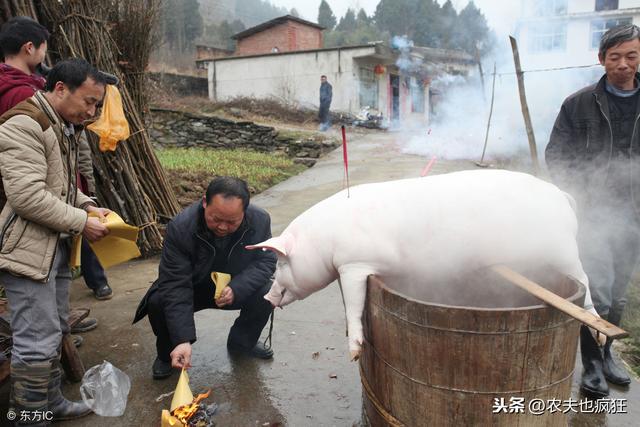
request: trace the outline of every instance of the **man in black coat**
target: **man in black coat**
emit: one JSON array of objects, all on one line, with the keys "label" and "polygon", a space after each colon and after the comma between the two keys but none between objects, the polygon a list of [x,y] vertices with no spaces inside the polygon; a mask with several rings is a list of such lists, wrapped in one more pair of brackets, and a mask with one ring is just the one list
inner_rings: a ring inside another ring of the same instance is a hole
[{"label": "man in black coat", "polygon": [[[263,298],[270,288],[277,260],[272,252],[246,250],[245,246],[261,242],[271,237],[269,213],[249,203],[249,191],[246,183],[240,179],[228,177],[218,177],[210,183],[202,200],[195,203],[176,216],[169,224],[164,242],[158,277],[141,302],[136,313],[134,324],[148,314],[153,331],[156,336],[157,355],[152,371],[155,380],[171,376],[172,368],[189,368],[191,359],[191,346],[196,340],[194,313],[207,307],[241,311],[231,329],[226,343],[231,354],[242,354],[265,359],[272,358],[273,352],[257,341],[272,311],[270,303]],[[218,299],[214,299],[216,287],[212,279],[212,272],[231,274],[229,285],[223,289]]]},{"label": "man in black coat", "polygon": [[[601,317],[616,325],[620,324],[626,303],[626,291],[640,252],[639,183],[640,130],[637,125],[640,115],[640,76],[637,72],[640,61],[640,28],[631,23],[611,29],[604,34],[600,42],[599,59],[606,72],[598,83],[583,89],[567,98],[564,102],[554,126],[546,152],[546,161],[553,179],[560,187],[574,196],[578,205],[579,230],[578,234],[580,257],[587,275],[595,309]],[[584,325],[581,331],[581,353],[584,370],[581,387],[584,392],[598,398],[607,396],[609,392],[608,382],[619,385],[629,385],[629,375],[614,361],[611,338],[601,349]]]}]

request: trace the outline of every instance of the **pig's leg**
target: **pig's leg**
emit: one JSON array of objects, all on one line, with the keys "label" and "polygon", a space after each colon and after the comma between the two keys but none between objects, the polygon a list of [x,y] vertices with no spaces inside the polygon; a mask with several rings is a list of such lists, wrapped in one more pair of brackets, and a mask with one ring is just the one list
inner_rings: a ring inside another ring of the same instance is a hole
[{"label": "pig's leg", "polygon": [[[581,261],[577,260],[568,268],[560,268],[559,271],[563,272],[563,273],[572,277],[581,283],[585,285],[585,298],[583,307],[591,313],[598,317],[600,317],[595,309],[592,299],[589,287],[589,280],[587,275],[582,266]],[[606,336],[591,328],[589,328],[591,333],[599,344],[603,347],[606,342]]]},{"label": "pig's leg", "polygon": [[365,303],[367,276],[374,273],[370,267],[355,265],[346,265],[339,268],[340,280],[345,306],[350,354],[353,361],[359,358],[364,338],[363,333],[362,317]]}]

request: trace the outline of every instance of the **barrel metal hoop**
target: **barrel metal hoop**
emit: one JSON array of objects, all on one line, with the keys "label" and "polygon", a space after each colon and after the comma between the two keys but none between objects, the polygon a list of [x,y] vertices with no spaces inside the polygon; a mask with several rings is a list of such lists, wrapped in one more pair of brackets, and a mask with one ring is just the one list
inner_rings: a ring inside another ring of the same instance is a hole
[{"label": "barrel metal hoop", "polygon": [[518,394],[535,392],[551,388],[568,380],[574,376],[574,369],[565,377],[552,383],[543,386],[525,390],[497,391],[483,391],[467,390],[448,387],[425,383],[410,376],[399,370],[384,359],[370,342],[365,339],[365,342],[373,351],[378,359],[398,374],[415,383],[431,388],[446,391],[452,391],[470,394],[489,395],[508,395],[512,396]]},{"label": "barrel metal hoop", "polygon": [[421,324],[416,322],[411,321],[397,314],[374,302],[370,302],[370,304],[374,305],[384,312],[405,322],[419,327],[424,329],[428,329],[465,334],[478,335],[507,335],[528,333],[545,331],[555,329],[563,326],[568,323],[575,321],[576,320],[570,317],[565,321],[557,324],[553,326],[542,329],[514,330],[516,331],[477,331],[454,329]]},{"label": "barrel metal hoop", "polygon": [[404,424],[396,418],[384,408],[375,395],[368,382],[365,375],[361,364],[359,364],[361,381],[366,394],[370,401],[374,406],[376,410],[385,420],[390,426],[395,427],[404,427]]}]

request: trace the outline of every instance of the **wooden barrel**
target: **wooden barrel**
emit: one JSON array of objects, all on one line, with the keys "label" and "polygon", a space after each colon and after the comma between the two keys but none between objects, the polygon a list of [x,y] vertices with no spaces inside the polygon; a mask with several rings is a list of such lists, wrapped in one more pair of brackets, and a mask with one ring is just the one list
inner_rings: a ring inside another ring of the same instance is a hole
[{"label": "wooden barrel", "polygon": [[[375,426],[536,426],[567,425],[562,403],[557,411],[549,409],[550,401],[564,401],[570,397],[580,324],[560,311],[548,306],[516,287],[487,272],[466,280],[462,286],[424,286],[431,290],[416,299],[391,290],[376,276],[369,277],[366,306],[363,318],[365,340],[360,366],[363,389],[363,424]],[[582,307],[585,286],[569,278],[546,272],[539,277],[527,276],[559,295]],[[528,410],[532,400],[540,407],[538,398],[545,404],[544,412]]]}]

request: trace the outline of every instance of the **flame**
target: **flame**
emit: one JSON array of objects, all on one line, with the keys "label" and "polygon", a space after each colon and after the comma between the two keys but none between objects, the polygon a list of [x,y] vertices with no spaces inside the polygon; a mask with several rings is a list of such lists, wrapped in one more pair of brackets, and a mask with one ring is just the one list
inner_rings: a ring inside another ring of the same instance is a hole
[{"label": "flame", "polygon": [[182,423],[187,426],[189,420],[197,411],[199,407],[199,402],[209,396],[211,390],[208,390],[206,393],[200,394],[196,397],[194,399],[190,404],[181,406],[175,409],[172,414],[175,417]]}]

